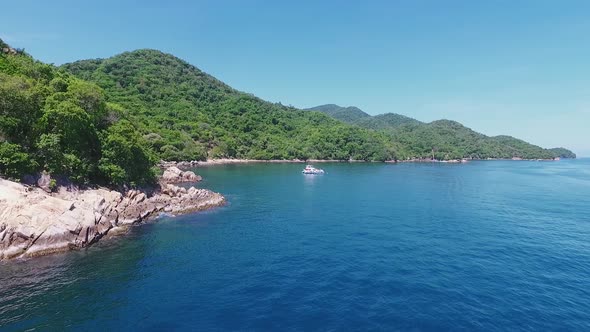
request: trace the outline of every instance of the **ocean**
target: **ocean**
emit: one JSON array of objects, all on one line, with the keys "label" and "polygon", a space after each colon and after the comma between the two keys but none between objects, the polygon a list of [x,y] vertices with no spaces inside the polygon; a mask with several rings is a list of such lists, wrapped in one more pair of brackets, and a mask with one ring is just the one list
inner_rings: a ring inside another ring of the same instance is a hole
[{"label": "ocean", "polygon": [[465,164],[429,164],[334,163],[316,164],[327,172],[323,175],[302,175],[302,164],[255,164],[202,167],[195,170],[205,179],[197,185],[225,194],[229,205],[202,213],[163,218],[132,229],[129,234],[102,242],[86,250],[24,260],[0,262],[0,330],[64,330],[103,331],[107,330],[284,331],[485,331],[590,330],[590,159],[549,162],[519,161],[476,161]]}]

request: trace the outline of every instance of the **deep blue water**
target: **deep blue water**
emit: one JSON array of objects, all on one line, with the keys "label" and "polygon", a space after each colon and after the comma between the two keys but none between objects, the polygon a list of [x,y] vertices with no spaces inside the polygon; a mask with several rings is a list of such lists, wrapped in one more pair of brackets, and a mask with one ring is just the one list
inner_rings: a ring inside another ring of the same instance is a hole
[{"label": "deep blue water", "polygon": [[590,330],[590,159],[558,162],[522,162],[502,161],[474,162],[464,165],[422,164],[322,164],[328,174],[320,176],[301,175],[302,164],[269,164],[209,167],[197,170],[206,180],[200,185],[226,194],[230,205],[210,212],[170,218],[135,228],[129,235],[105,242],[87,250],[22,261],[0,263],[0,329],[13,330],[129,330],[406,330],[423,331]]}]

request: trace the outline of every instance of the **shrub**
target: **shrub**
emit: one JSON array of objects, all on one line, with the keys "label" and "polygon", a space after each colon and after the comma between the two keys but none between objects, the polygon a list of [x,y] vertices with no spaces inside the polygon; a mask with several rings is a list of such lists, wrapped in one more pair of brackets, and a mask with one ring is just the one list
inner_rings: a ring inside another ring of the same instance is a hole
[{"label": "shrub", "polygon": [[38,165],[27,153],[23,151],[20,145],[3,142],[0,145],[0,174],[8,177],[17,179],[30,172],[35,169]]}]

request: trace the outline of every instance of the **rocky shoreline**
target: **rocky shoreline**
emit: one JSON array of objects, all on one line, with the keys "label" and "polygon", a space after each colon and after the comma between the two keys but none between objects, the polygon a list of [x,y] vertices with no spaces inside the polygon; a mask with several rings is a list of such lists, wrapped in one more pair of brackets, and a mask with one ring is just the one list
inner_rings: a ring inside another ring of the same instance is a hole
[{"label": "rocky shoreline", "polygon": [[0,260],[32,257],[85,248],[104,238],[124,233],[131,225],[138,224],[157,217],[162,213],[181,214],[205,210],[225,204],[225,199],[221,194],[205,189],[178,187],[174,183],[180,182],[191,182],[201,180],[193,172],[172,171],[180,176],[175,178],[170,176],[156,188],[150,191],[130,190],[122,192],[101,188],[80,190],[62,187],[55,193],[49,193],[40,188],[0,179]]}]

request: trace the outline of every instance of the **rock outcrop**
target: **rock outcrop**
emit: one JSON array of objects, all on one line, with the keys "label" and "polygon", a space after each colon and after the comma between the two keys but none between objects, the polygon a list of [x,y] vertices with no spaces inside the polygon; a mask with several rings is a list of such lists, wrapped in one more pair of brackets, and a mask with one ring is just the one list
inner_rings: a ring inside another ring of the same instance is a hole
[{"label": "rock outcrop", "polygon": [[21,52],[23,51],[9,47],[4,47],[1,49],[2,53],[11,55],[15,55],[19,53],[23,53]]},{"label": "rock outcrop", "polygon": [[174,166],[171,166],[166,169],[163,174],[161,178],[161,183],[174,183],[193,182],[197,182],[202,180],[201,176],[196,175],[193,171],[183,171],[178,168]]},{"label": "rock outcrop", "polygon": [[202,162],[196,161],[197,160],[189,161],[178,161],[180,162],[172,161],[166,161],[162,160],[158,163],[158,167],[162,169],[166,169],[172,167],[177,167],[181,169],[185,169],[192,168],[199,166]]},{"label": "rock outcrop", "polygon": [[172,184],[164,184],[161,189],[150,195],[137,190],[130,190],[123,194],[119,192],[106,189],[68,190],[63,186],[57,193],[51,194],[39,188],[26,186],[22,184],[0,179],[0,259],[7,259],[19,257],[30,257],[88,247],[110,233],[119,233],[129,225],[138,223],[157,216],[163,212],[178,214],[203,210],[224,204],[224,196],[205,189],[176,187]]},{"label": "rock outcrop", "polygon": [[39,179],[37,181],[37,186],[42,189],[46,192],[51,192],[51,188],[50,187],[51,183],[51,179],[50,174],[46,172],[42,172],[40,175]]}]

